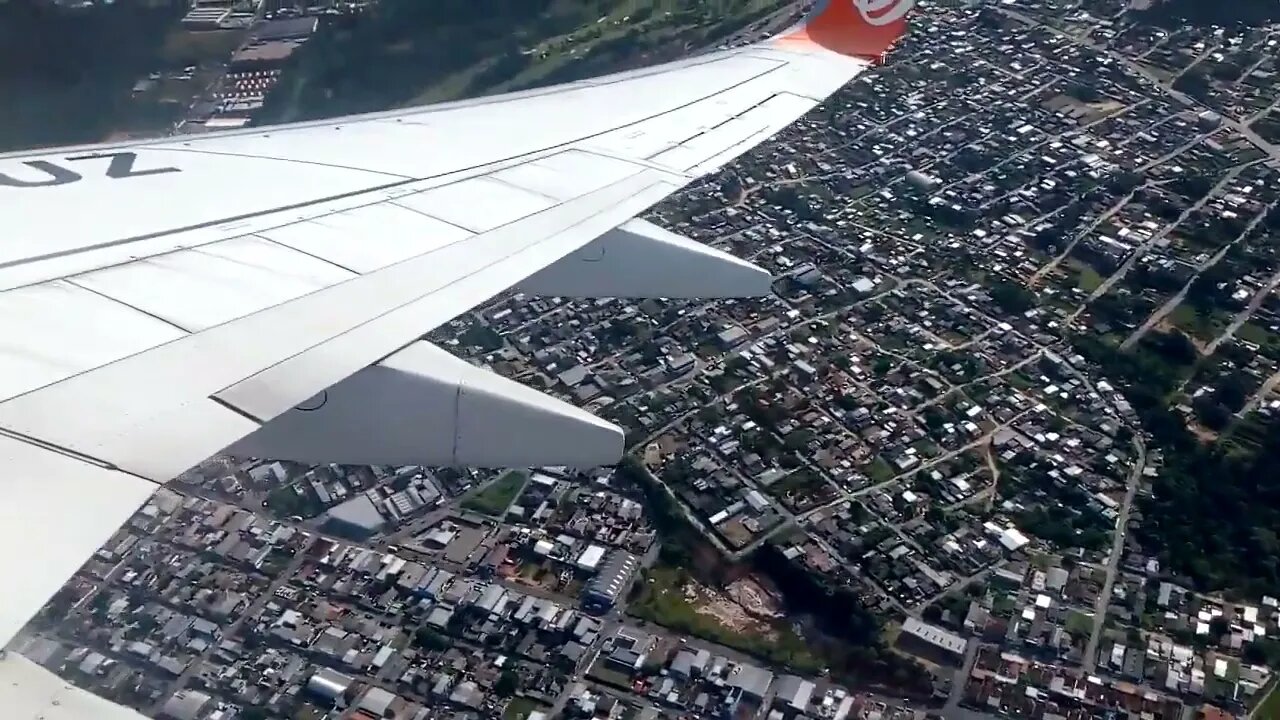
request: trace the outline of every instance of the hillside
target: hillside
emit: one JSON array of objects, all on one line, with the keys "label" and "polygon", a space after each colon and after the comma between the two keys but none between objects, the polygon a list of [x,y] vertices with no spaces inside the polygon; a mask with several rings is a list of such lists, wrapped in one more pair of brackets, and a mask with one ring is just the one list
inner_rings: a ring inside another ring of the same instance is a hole
[{"label": "hillside", "polygon": [[98,141],[131,117],[130,90],[138,76],[154,67],[162,50],[166,28],[174,24],[185,6],[181,4],[121,2],[115,5],[96,5],[74,10],[63,10],[39,0],[14,0],[0,3],[0,113],[0,151],[33,146]]},{"label": "hillside", "polygon": [[418,0],[384,0],[364,15],[332,19],[299,54],[284,81],[269,99],[264,117],[269,123],[375,110],[418,102],[439,101],[561,82],[673,58],[716,42],[792,3],[781,0],[694,0],[676,5],[660,0],[439,0],[429,3]]}]

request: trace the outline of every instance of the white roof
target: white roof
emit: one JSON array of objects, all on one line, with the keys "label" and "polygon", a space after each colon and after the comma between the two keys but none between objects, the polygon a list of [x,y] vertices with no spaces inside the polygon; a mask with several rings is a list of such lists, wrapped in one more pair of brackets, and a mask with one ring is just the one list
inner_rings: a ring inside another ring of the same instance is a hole
[{"label": "white roof", "polygon": [[576,564],[579,568],[590,571],[596,570],[606,554],[606,548],[598,545],[589,545],[578,557]]},{"label": "white roof", "polygon": [[1004,530],[1001,534],[999,540],[1009,551],[1015,551],[1028,544],[1030,540],[1016,528],[1011,527]]},{"label": "white roof", "polygon": [[959,636],[932,625],[923,622],[913,617],[907,617],[902,626],[902,631],[927,642],[932,645],[939,647],[956,654],[962,654],[966,651],[967,642]]}]

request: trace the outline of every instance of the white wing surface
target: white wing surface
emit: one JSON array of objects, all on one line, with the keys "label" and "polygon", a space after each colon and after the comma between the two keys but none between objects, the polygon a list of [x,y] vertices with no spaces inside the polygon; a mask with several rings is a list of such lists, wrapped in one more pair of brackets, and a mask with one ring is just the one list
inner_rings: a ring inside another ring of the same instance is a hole
[{"label": "white wing surface", "polygon": [[7,642],[88,556],[164,482],[220,450],[313,462],[589,466],[612,462],[621,454],[621,431],[581,411],[478,370],[419,340],[425,333],[513,286],[545,295],[674,297],[748,295],[768,292],[769,276],[758,268],[633,219],[693,179],[715,170],[791,123],[872,63],[902,31],[900,17],[885,22],[879,0],[857,15],[852,0],[838,0],[803,27],[778,40],[646,70],[476,101],[241,132],[0,156],[0,210],[6,238],[0,245],[0,455],[6,469],[0,506],[0,644]]}]

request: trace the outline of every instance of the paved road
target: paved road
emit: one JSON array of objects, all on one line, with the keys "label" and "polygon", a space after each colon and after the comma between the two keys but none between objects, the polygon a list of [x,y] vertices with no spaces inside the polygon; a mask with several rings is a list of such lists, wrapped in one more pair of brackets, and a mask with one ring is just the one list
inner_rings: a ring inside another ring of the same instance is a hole
[{"label": "paved road", "polygon": [[1116,523],[1112,546],[1106,568],[1104,582],[1095,604],[1093,626],[1083,659],[1083,667],[1088,672],[1093,672],[1096,667],[1097,652],[1105,622],[1115,580],[1124,552],[1125,543],[1128,533],[1128,523],[1135,497],[1141,481],[1146,461],[1146,446],[1140,436],[1135,436],[1134,445],[1137,455],[1134,467],[1129,476],[1126,492]]},{"label": "paved road", "polygon": [[1269,397],[1280,385],[1280,371],[1277,371],[1264,382],[1263,384],[1236,414],[1238,419],[1242,419],[1259,406],[1267,401]]},{"label": "paved road", "polygon": [[964,696],[964,689],[976,661],[976,656],[981,645],[980,641],[974,637],[968,641],[962,667],[953,675],[952,686],[947,701],[942,711],[943,716],[949,719],[959,717],[959,705]]},{"label": "paved road", "polygon": [[[1120,346],[1120,350],[1128,350],[1172,312],[1184,301],[1190,290],[1202,273],[1213,267],[1225,257],[1230,250],[1245,239],[1267,216],[1275,206],[1274,203],[1265,207],[1236,238],[1224,246],[1205,262],[1198,266],[1194,274],[1189,278],[1180,291],[1171,297],[1147,318],[1145,322],[1131,334]],[[1223,339],[1230,336],[1225,332],[1213,341],[1205,350],[1205,355],[1212,355]],[[1233,334],[1239,326],[1233,322],[1233,326],[1227,329]],[[1242,316],[1241,325],[1253,311],[1249,311]]]},{"label": "paved road", "polygon": [[1280,283],[1280,269],[1257,291],[1247,306],[1235,316],[1226,329],[1206,347],[1205,355],[1212,355],[1222,343],[1231,339],[1235,334],[1253,315],[1263,304]]},{"label": "paved road", "polygon": [[[1134,72],[1158,87],[1181,104],[1190,108],[1201,109],[1208,109],[1197,101],[1186,94],[1173,88],[1171,83],[1157,76],[1150,69],[1126,55],[1087,39],[1082,39],[1045,24],[1019,11],[1001,7],[995,7],[998,12],[1029,25],[1042,28],[1075,44],[1090,48],[1123,64]],[[1254,145],[1265,152],[1273,159],[1280,160],[1280,147],[1272,144],[1252,130],[1248,125],[1233,118],[1223,116],[1223,125],[1232,129],[1241,134]]]},{"label": "paved road", "polygon": [[1106,294],[1121,281],[1143,256],[1164,239],[1191,216],[1200,210],[1240,175],[1248,167],[1255,163],[1247,163],[1231,169],[1201,198],[1182,212],[1177,219],[1168,224],[1132,252],[1121,266],[1090,294],[1086,301],[1068,318],[1068,325],[1072,324],[1089,304]]}]

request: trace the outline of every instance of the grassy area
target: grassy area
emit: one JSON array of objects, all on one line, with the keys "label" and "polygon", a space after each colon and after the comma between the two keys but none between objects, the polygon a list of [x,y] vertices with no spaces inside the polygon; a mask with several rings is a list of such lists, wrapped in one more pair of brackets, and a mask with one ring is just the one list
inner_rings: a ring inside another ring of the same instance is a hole
[{"label": "grassy area", "polygon": [[1273,333],[1267,329],[1251,322],[1246,322],[1237,330],[1236,335],[1241,340],[1255,344],[1262,348],[1267,348],[1277,343],[1280,339]]},{"label": "grassy area", "polygon": [[1091,268],[1088,268],[1080,274],[1079,281],[1079,287],[1083,290],[1091,293],[1098,289],[1102,285],[1104,280],[1101,275]]},{"label": "grassy area", "polygon": [[930,458],[935,457],[941,453],[939,447],[926,437],[911,443],[911,447],[915,449],[923,455]]},{"label": "grassy area", "polygon": [[1191,304],[1183,302],[1169,316],[1169,320],[1178,328],[1198,339],[1206,342],[1220,335],[1230,322],[1232,316],[1221,311],[1205,312]]},{"label": "grassy area", "polygon": [[694,605],[687,600],[681,583],[682,571],[673,568],[659,567],[648,572],[639,597],[629,605],[629,612],[637,616],[665,627],[737,649],[805,673],[817,673],[824,667],[823,662],[813,654],[807,644],[788,626],[780,624],[774,628],[773,636],[738,632],[719,623],[713,616],[698,613]]},{"label": "grassy area", "polygon": [[1006,617],[1010,616],[1017,606],[1017,602],[1011,597],[1007,595],[998,595],[993,599],[992,606],[992,613],[997,616]]},{"label": "grassy area", "polygon": [[274,512],[277,517],[298,517],[309,518],[317,516],[325,510],[325,506],[319,499],[308,485],[304,483],[296,483],[276,488],[270,492],[267,498],[267,506]]},{"label": "grassy area", "polygon": [[1019,390],[1028,390],[1038,387],[1038,383],[1028,377],[1021,372],[1016,372],[1005,376],[1009,383]]},{"label": "grassy area", "polygon": [[1251,715],[1252,720],[1280,720],[1280,680],[1272,682],[1268,689],[1263,691],[1267,693],[1254,710]]},{"label": "grassy area", "polygon": [[896,474],[892,466],[885,460],[878,455],[871,464],[866,469],[866,473],[874,483],[881,483],[892,479]]},{"label": "grassy area", "polygon": [[164,35],[164,42],[160,52],[162,60],[170,67],[181,67],[203,63],[211,63],[224,62],[244,40],[247,34],[244,30],[188,31],[183,28],[176,28]]},{"label": "grassy area", "polygon": [[1077,287],[1086,292],[1091,293],[1099,288],[1104,283],[1104,278],[1091,266],[1082,263],[1076,268],[1079,274],[1076,281]]},{"label": "grassy area", "polygon": [[509,702],[503,715],[503,720],[525,720],[534,712],[543,708],[539,704],[530,698],[522,697],[516,697]]},{"label": "grassy area", "polygon": [[1087,636],[1092,633],[1093,619],[1090,615],[1074,609],[1070,609],[1065,622],[1065,627],[1068,633],[1077,636]]},{"label": "grassy area", "polygon": [[528,477],[528,472],[520,470],[512,470],[505,473],[494,481],[469,493],[462,501],[463,508],[495,517],[502,517],[523,488]]},{"label": "grassy area", "polygon": [[1199,322],[1199,314],[1194,307],[1186,303],[1180,303],[1168,316],[1170,321],[1176,326],[1180,328],[1187,329],[1194,328]]}]

